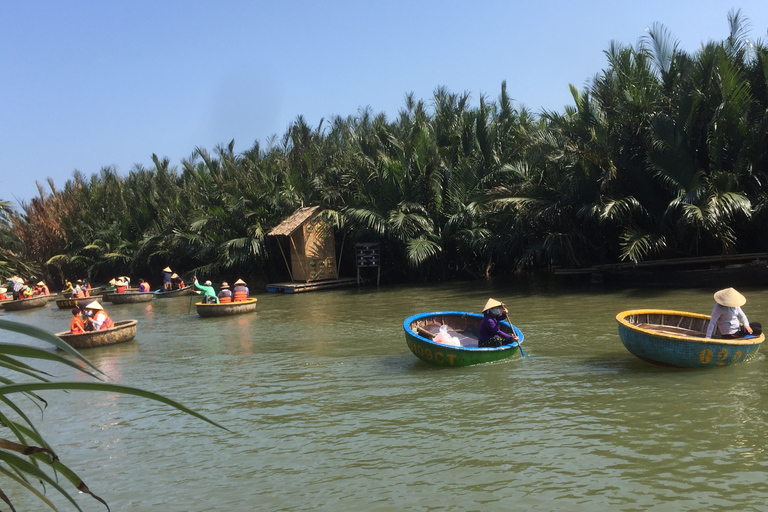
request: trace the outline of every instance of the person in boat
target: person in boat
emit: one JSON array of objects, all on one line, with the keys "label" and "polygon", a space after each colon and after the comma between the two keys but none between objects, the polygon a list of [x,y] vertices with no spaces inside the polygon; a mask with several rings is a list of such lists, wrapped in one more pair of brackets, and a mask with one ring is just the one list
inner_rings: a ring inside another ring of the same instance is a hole
[{"label": "person in boat", "polygon": [[86,297],[85,293],[85,289],[80,285],[82,285],[82,281],[81,280],[77,280],[77,281],[74,288],[72,292],[72,297],[77,298],[84,298]]},{"label": "person in boat", "polygon": [[172,291],[172,278],[173,272],[170,267],[165,267],[162,272],[162,276],[163,288],[164,291]]},{"label": "person in boat", "polygon": [[172,290],[176,290],[184,288],[184,282],[181,278],[177,273],[173,273],[171,277],[171,288]]},{"label": "person in boat", "polygon": [[142,292],[150,292],[150,285],[142,279],[139,279],[139,291]]},{"label": "person in boat", "polygon": [[8,300],[10,298],[6,295],[7,293],[7,288],[5,287],[0,287],[0,301],[4,300]]},{"label": "person in boat", "polygon": [[110,329],[114,327],[114,324],[112,320],[98,301],[99,300],[95,300],[87,305],[86,309],[91,311],[92,316],[88,317],[88,321],[94,331]]},{"label": "person in boat", "polygon": [[500,326],[500,322],[508,318],[508,310],[504,304],[490,297],[483,310],[483,317],[478,330],[478,347],[497,347],[511,343],[518,340],[517,335],[507,333],[501,330]]},{"label": "person in boat", "polygon": [[233,295],[233,302],[237,302],[246,301],[249,296],[249,290],[246,284],[242,279],[238,279],[234,284]]},{"label": "person in boat", "polygon": [[196,289],[200,290],[203,294],[203,298],[202,303],[208,304],[219,303],[219,299],[214,289],[210,280],[207,280],[204,285],[200,285],[198,281],[196,276],[194,276],[194,285]]},{"label": "person in boat", "polygon": [[115,289],[116,293],[121,294],[126,293],[126,292],[128,288],[128,283],[125,282],[121,276],[115,283]]},{"label": "person in boat", "polygon": [[232,303],[232,292],[230,289],[230,287],[225,280],[221,285],[221,289],[218,295],[219,301],[221,303]]},{"label": "person in boat", "polygon": [[24,280],[18,276],[13,276],[10,280],[9,285],[12,290],[13,294],[13,300],[17,300],[23,298],[22,295],[24,287]]},{"label": "person in boat", "polygon": [[69,293],[73,292],[74,289],[72,284],[70,281],[66,281],[65,287],[62,289],[62,293]]},{"label": "person in boat", "polygon": [[721,338],[727,339],[742,338],[748,335],[758,335],[762,332],[760,323],[754,323],[750,324],[747,317],[741,308],[746,302],[746,298],[732,287],[718,291],[713,295],[716,303],[712,311],[710,320],[706,334],[706,338],[711,338],[714,332],[716,325],[719,329]]},{"label": "person in boat", "polygon": [[41,281],[37,283],[37,285],[39,290],[39,294],[42,295],[49,296],[50,294],[49,288],[47,286],[44,281]]},{"label": "person in boat", "polygon": [[25,298],[30,298],[34,296],[34,290],[27,284],[25,284],[22,293],[22,298],[27,299]]},{"label": "person in boat", "polygon": [[73,317],[71,321],[70,332],[72,334],[81,334],[86,332],[85,325],[82,317],[82,313],[79,307],[72,308],[72,313]]}]

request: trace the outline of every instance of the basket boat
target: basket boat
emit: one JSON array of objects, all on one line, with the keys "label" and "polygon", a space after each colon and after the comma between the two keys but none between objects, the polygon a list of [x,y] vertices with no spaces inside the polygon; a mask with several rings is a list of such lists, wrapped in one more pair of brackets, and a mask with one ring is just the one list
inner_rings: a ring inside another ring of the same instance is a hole
[{"label": "basket boat", "polygon": [[75,307],[86,306],[95,300],[101,301],[102,296],[89,296],[91,297],[79,298],[65,298],[55,299],[56,304],[59,309],[71,309]]},{"label": "basket boat", "polygon": [[255,298],[250,298],[244,301],[214,304],[205,304],[201,302],[196,303],[197,312],[200,317],[214,317],[238,315],[255,311],[257,299]]},{"label": "basket boat", "polygon": [[159,289],[154,292],[156,298],[171,298],[176,297],[193,295],[197,293],[192,285],[190,285],[183,288],[174,290],[166,291]]},{"label": "basket boat", "polygon": [[22,299],[11,300],[7,300],[0,302],[3,308],[7,311],[19,311],[43,307],[48,304],[48,296],[44,295],[40,295]]},{"label": "basket boat", "polygon": [[75,349],[93,348],[126,342],[134,339],[136,334],[137,320],[116,321],[114,327],[110,329],[95,331],[90,331],[79,334],[73,334],[69,332],[65,332],[57,333],[56,335]]},{"label": "basket boat", "polygon": [[765,338],[764,334],[735,339],[706,338],[706,333],[710,318],[709,315],[677,311],[645,309],[620,312],[616,317],[620,339],[629,352],[641,359],[659,365],[681,367],[708,367],[725,366],[750,360],[755,356]]},{"label": "basket boat", "polygon": [[146,302],[150,301],[155,298],[154,292],[126,292],[124,293],[106,293],[103,295],[104,301],[110,302],[113,304],[126,304]]},{"label": "basket boat", "polygon": [[[481,314],[465,312],[429,312],[414,315],[405,319],[403,326],[407,345],[413,354],[421,360],[433,365],[455,367],[479,364],[510,358],[517,353],[524,338],[523,333],[515,326],[505,321],[500,324],[504,332],[517,334],[519,342],[492,348],[481,348],[477,346],[477,331],[483,318]],[[448,326],[450,335],[460,338],[461,346],[454,346],[432,341],[442,324]]]}]

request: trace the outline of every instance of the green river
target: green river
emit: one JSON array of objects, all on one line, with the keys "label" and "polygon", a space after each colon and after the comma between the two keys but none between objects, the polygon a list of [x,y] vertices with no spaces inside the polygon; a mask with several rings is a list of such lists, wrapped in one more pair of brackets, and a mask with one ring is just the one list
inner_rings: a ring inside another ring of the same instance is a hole
[{"label": "green river", "polygon": [[[258,312],[229,318],[199,319],[189,297],[158,299],[141,305],[105,305],[114,320],[139,319],[136,341],[82,352],[114,382],[162,393],[202,413],[229,429],[229,433],[158,403],[130,396],[83,392],[41,394],[50,404],[41,415],[29,401],[19,400],[58,453],[114,511],[432,511],[584,510],[595,511],[767,510],[768,366],[764,352],[750,362],[722,368],[694,370],[655,367],[632,356],[619,341],[615,315],[627,309],[658,308],[710,313],[715,290],[673,290],[615,289],[587,283],[518,279],[407,286],[350,288],[298,294],[258,294]],[[418,312],[453,310],[478,312],[490,296],[505,302],[525,338],[526,357],[465,368],[434,368],[418,360],[406,347],[402,320]],[[52,332],[68,330],[71,314],[52,303],[42,310],[0,314],[0,318],[34,324]],[[752,321],[768,321],[768,289],[739,289],[749,299],[743,309]],[[43,510],[45,505],[6,482],[2,487],[22,510]],[[57,380],[86,380],[68,368],[50,367]],[[84,511],[104,511],[104,507],[84,494],[76,496]],[[50,488],[47,495],[64,510],[73,509]],[[36,341],[0,332],[3,339],[38,345]]]}]

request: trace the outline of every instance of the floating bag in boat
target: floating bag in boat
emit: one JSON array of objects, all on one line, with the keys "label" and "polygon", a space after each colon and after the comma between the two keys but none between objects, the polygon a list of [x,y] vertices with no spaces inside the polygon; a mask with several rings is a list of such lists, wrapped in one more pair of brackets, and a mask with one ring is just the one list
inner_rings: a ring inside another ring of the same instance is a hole
[{"label": "floating bag in boat", "polygon": [[439,329],[439,333],[435,336],[434,341],[440,343],[447,344],[445,345],[461,346],[460,341],[457,337],[452,336],[448,333],[448,329],[446,325],[441,325]]}]

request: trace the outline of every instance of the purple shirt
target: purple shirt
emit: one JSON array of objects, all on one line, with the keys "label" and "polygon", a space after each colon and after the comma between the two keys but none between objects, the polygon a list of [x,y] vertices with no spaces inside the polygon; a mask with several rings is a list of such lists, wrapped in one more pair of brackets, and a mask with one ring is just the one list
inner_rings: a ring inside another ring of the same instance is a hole
[{"label": "purple shirt", "polygon": [[499,325],[501,321],[507,318],[506,314],[494,315],[489,312],[485,312],[478,331],[478,340],[483,341],[490,339],[497,335],[509,341],[513,341],[511,335],[500,330],[500,326]]}]

